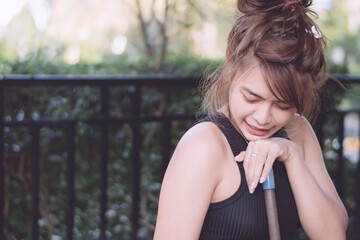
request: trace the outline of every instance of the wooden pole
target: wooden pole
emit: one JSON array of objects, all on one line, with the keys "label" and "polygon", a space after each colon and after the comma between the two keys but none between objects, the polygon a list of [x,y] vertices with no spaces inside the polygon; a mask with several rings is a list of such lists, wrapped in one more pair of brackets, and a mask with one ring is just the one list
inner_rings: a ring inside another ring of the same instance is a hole
[{"label": "wooden pole", "polygon": [[279,240],[281,239],[280,234],[280,230],[279,226],[277,209],[275,193],[275,183],[274,176],[272,168],[266,180],[262,185],[264,190],[265,202],[266,206],[267,216],[269,231],[270,240]]}]

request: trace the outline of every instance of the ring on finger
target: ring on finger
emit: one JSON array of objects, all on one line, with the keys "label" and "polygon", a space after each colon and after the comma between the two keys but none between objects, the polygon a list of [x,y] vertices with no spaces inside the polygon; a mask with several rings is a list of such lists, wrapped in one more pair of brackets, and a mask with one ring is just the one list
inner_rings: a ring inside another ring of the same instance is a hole
[{"label": "ring on finger", "polygon": [[257,157],[258,154],[256,153],[251,153],[251,156],[256,157]]}]

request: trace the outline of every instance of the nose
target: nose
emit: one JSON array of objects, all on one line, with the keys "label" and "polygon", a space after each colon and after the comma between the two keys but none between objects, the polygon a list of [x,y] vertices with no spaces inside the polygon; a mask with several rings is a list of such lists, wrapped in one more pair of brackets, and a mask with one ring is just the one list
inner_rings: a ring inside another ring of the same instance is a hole
[{"label": "nose", "polygon": [[272,119],[272,113],[271,108],[272,110],[271,104],[267,104],[265,103],[263,104],[262,104],[257,108],[253,114],[253,117],[256,122],[260,125],[265,125],[270,123]]}]

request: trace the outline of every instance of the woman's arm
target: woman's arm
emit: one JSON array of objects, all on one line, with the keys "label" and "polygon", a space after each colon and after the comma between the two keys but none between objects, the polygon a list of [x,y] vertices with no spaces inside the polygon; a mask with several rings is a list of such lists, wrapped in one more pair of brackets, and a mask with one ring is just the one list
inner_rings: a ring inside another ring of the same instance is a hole
[{"label": "woman's arm", "polygon": [[324,163],[322,152],[317,139],[309,123],[303,117],[296,117],[297,133],[292,141],[296,144],[291,148],[290,159],[284,162],[292,189],[295,198],[300,219],[304,230],[311,239],[345,239],[348,222],[348,217],[344,206],[329,176]]},{"label": "woman's arm", "polygon": [[[281,138],[277,138],[263,139],[250,142],[246,150],[240,153],[235,159],[238,161],[243,161],[246,177],[250,193],[254,190],[259,182],[263,182],[270,170],[275,160],[283,161],[284,163],[295,199],[301,223],[304,230],[310,239],[332,239],[339,240],[345,238],[348,221],[346,210],[327,172],[320,147],[316,137],[309,123],[303,117],[295,116],[285,127],[289,133],[291,141]],[[257,153],[254,158],[253,153]]]},{"label": "woman's arm", "polygon": [[200,123],[189,130],[180,141],[171,159],[165,175],[161,189],[158,213],[154,239],[157,240],[194,240],[199,238],[201,228],[215,188],[220,179],[220,173],[221,168],[220,161],[222,153],[221,141],[219,141],[219,130],[211,123]]}]

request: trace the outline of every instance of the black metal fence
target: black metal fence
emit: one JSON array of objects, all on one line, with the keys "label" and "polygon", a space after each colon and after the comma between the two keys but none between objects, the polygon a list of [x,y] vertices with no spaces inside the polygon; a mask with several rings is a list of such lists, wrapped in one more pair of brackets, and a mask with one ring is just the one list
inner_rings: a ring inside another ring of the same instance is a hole
[{"label": "black metal fence", "polygon": [[[51,126],[60,126],[66,129],[66,153],[67,158],[66,165],[67,204],[66,215],[66,239],[70,240],[74,239],[74,219],[75,193],[74,182],[76,171],[75,143],[77,126],[80,122],[86,124],[95,124],[101,128],[101,160],[98,172],[100,179],[99,185],[100,193],[99,229],[100,229],[99,239],[106,239],[107,222],[106,213],[108,206],[108,180],[109,126],[116,124],[122,124],[126,123],[130,125],[132,134],[131,169],[131,220],[131,239],[138,239],[138,234],[140,214],[139,201],[140,203],[141,170],[142,164],[140,154],[142,146],[141,125],[148,122],[159,122],[162,126],[162,155],[163,169],[165,169],[171,155],[172,145],[170,138],[172,129],[170,124],[174,121],[191,121],[195,119],[194,114],[168,114],[164,112],[159,116],[145,116],[141,114],[141,106],[144,101],[142,90],[146,86],[158,87],[165,91],[170,87],[184,87],[196,90],[198,77],[180,77],[158,76],[144,77],[102,76],[98,77],[90,76],[60,76],[38,75],[34,76],[22,75],[4,75],[0,81],[0,195],[0,226],[1,231],[0,239],[5,239],[5,227],[6,223],[5,212],[6,185],[5,174],[6,159],[5,148],[5,128],[27,128],[31,133],[31,152],[31,180],[32,184],[31,209],[31,239],[35,240],[40,239],[38,222],[40,218],[39,203],[39,194],[41,170],[39,161],[41,152],[40,140],[41,136],[40,132],[41,128]],[[58,86],[91,86],[99,89],[101,106],[100,115],[91,117],[59,120],[9,120],[5,118],[7,110],[5,104],[7,93],[11,87],[35,87],[37,86],[47,87]],[[360,117],[359,108],[347,111],[326,110],[323,106],[317,122],[314,126],[320,142],[324,143],[325,133],[323,127],[329,115],[334,115],[338,117],[339,125],[337,136],[340,146],[337,150],[338,155],[337,166],[333,174],[339,194],[344,198],[345,194],[344,178],[345,160],[343,155],[344,123],[345,115],[354,111]],[[121,117],[116,117],[109,115],[109,89],[115,86],[132,86],[131,103],[132,114]],[[343,76],[337,77],[346,86],[360,83],[360,78]],[[354,182],[360,187],[360,155],[357,161],[357,168]],[[360,193],[358,189],[354,197],[356,204],[356,211],[360,212]],[[329,86],[337,88],[331,80]]]}]

